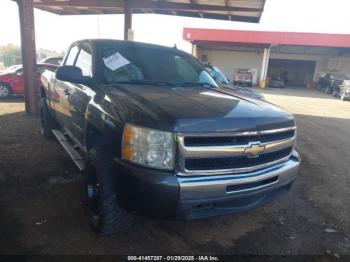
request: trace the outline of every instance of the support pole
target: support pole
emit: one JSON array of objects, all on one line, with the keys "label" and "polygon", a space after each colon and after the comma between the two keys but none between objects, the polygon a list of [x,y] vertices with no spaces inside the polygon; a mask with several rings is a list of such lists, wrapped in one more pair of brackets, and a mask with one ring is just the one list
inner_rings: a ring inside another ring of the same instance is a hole
[{"label": "support pole", "polygon": [[199,52],[197,44],[193,43],[192,44],[192,55],[198,59],[199,59],[199,55],[198,52],[199,54],[198,50]]},{"label": "support pole", "polygon": [[38,92],[36,84],[36,55],[35,32],[34,17],[33,0],[17,0],[17,2],[19,9],[20,24],[21,38],[21,51],[22,55],[23,75],[24,84],[25,102],[25,109],[27,114],[34,115],[38,113]]},{"label": "support pole", "polygon": [[260,86],[263,88],[265,88],[267,84],[267,76],[268,66],[270,54],[270,47],[266,47],[268,48],[264,48],[263,58],[261,70],[260,79]]},{"label": "support pole", "polygon": [[124,40],[134,41],[133,40],[132,21],[132,9],[128,6],[127,1],[125,1],[124,18]]}]

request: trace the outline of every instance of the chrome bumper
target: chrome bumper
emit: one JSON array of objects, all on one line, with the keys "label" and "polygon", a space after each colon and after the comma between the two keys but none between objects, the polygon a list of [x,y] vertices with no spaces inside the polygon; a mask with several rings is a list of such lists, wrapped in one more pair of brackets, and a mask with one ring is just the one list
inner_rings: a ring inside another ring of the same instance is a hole
[{"label": "chrome bumper", "polygon": [[[240,174],[219,175],[186,177],[177,177],[180,185],[180,200],[197,200],[215,198],[230,198],[237,194],[246,193],[257,193],[265,190],[269,188],[279,188],[293,181],[296,177],[298,173],[300,162],[299,154],[295,151],[293,151],[292,155],[288,161],[263,169],[257,171]],[[246,188],[237,190],[231,190],[229,189],[236,185],[248,185]],[[264,181],[272,181],[271,183],[263,184],[257,183]],[[248,184],[257,185],[250,188]],[[272,178],[277,178],[273,180]]]}]

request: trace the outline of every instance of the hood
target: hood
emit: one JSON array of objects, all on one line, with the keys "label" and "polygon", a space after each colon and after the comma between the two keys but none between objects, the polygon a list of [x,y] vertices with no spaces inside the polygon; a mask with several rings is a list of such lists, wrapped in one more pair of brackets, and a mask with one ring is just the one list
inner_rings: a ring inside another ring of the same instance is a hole
[{"label": "hood", "polygon": [[0,81],[6,81],[15,77],[16,77],[16,75],[12,73],[0,73]]},{"label": "hood", "polygon": [[[167,87],[155,86],[119,85],[114,87],[111,86],[106,88],[109,99],[116,107],[127,102],[130,108],[136,106],[138,114],[136,124],[143,125],[142,119],[139,115],[140,111],[145,115],[145,119],[152,118],[156,124],[156,127],[162,130],[177,132],[218,132],[241,131],[256,131],[282,128],[294,125],[294,119],[291,114],[269,103],[253,98],[248,98],[226,89],[217,88],[213,89],[198,87]],[[132,115],[128,117],[128,121],[134,122]]]},{"label": "hood", "polygon": [[230,84],[222,84],[221,86],[223,89],[223,91],[230,92],[230,94],[237,96],[242,96],[246,98],[253,98],[258,99],[265,100],[264,96],[263,95],[259,93],[254,91],[250,88],[243,87],[237,86]]}]

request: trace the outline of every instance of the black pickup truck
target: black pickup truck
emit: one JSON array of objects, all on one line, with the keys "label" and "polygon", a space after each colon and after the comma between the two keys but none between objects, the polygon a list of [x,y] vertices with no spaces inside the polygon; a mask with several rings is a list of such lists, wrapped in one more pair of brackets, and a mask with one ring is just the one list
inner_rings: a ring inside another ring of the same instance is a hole
[{"label": "black pickup truck", "polygon": [[219,87],[209,74],[194,57],[177,49],[133,42],[109,40],[82,40],[72,44],[62,64],[55,73],[47,71],[42,74],[41,98],[40,102],[41,132],[46,138],[57,138],[84,174],[85,180],[86,204],[91,225],[98,234],[110,234],[129,228],[136,214],[168,219],[195,219],[241,212],[261,205],[288,191],[297,175],[300,162],[299,154],[294,150],[296,127],[293,115],[269,103],[239,93],[229,88]]}]

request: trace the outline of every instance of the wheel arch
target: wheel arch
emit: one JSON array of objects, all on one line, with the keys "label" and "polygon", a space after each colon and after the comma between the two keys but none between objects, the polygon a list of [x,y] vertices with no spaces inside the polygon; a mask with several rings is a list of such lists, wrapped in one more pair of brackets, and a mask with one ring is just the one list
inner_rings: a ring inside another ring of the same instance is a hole
[{"label": "wheel arch", "polygon": [[13,91],[13,88],[10,83],[2,81],[0,81],[0,84],[2,84],[6,86],[10,89],[10,93],[14,92]]},{"label": "wheel arch", "polygon": [[86,126],[85,133],[85,147],[87,152],[89,152],[92,148],[97,147],[102,147],[117,156],[120,156],[121,140],[121,136],[118,135],[118,132],[102,129],[97,127],[97,126],[90,122],[88,122]]},{"label": "wheel arch", "polygon": [[88,105],[86,109],[85,116],[84,145],[87,152],[88,152],[94,147],[102,147],[106,149],[117,157],[120,157],[121,153],[121,143],[124,124],[120,121],[118,121],[99,106],[98,107],[95,103],[93,99]]},{"label": "wheel arch", "polygon": [[46,92],[45,88],[41,85],[39,89],[39,91],[40,97],[47,98],[46,93]]},{"label": "wheel arch", "polygon": [[85,132],[85,146],[87,151],[91,150],[92,148],[101,144],[105,140],[102,133],[96,126],[91,123],[87,123],[86,129]]}]

